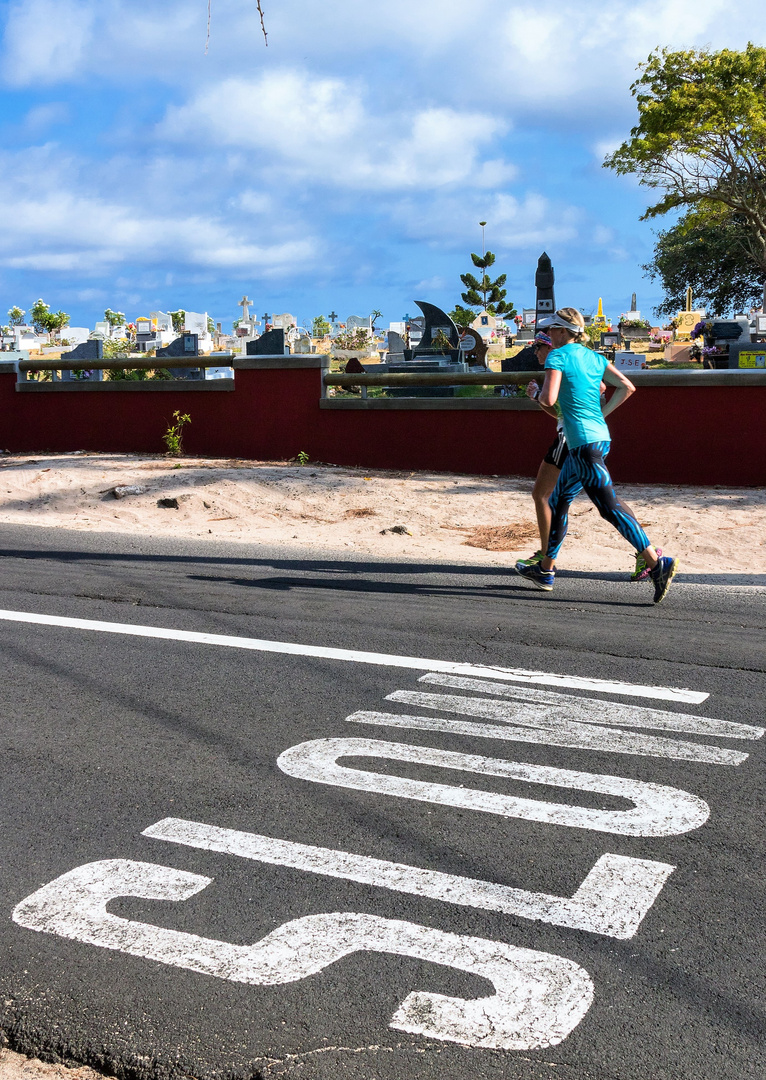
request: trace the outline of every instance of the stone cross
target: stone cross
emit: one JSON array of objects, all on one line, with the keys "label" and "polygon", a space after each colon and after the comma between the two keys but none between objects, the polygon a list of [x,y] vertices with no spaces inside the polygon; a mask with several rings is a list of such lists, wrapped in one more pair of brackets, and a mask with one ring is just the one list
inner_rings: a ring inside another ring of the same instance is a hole
[{"label": "stone cross", "polygon": [[238,306],[242,306],[243,310],[242,322],[249,322],[249,306],[252,302],[245,295],[241,301],[240,301]]}]

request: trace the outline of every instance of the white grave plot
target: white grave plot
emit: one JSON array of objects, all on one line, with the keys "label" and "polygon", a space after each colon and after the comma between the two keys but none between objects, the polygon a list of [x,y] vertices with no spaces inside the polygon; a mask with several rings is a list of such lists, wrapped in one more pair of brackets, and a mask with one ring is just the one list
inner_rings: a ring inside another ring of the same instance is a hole
[{"label": "white grave plot", "polygon": [[196,333],[201,336],[208,333],[208,317],[207,313],[199,313],[186,310],[184,320],[184,332],[189,333]]},{"label": "white grave plot", "polygon": [[291,328],[297,325],[296,317],[288,313],[283,313],[281,314],[273,314],[271,320],[271,325],[273,329],[283,329],[287,331]]}]

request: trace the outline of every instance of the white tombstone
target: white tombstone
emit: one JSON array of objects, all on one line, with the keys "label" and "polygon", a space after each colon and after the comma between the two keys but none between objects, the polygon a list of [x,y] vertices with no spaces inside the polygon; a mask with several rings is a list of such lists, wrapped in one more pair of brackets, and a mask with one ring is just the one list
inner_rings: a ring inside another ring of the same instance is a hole
[{"label": "white tombstone", "polygon": [[397,322],[390,322],[389,325],[388,330],[397,333],[403,338],[406,332],[406,324],[402,321]]},{"label": "white tombstone", "polygon": [[68,326],[62,330],[62,337],[70,343],[70,347],[74,347],[88,340],[90,332],[88,328]]},{"label": "white tombstone", "polygon": [[155,323],[157,331],[173,331],[172,316],[168,313],[160,311],[150,313],[151,320]]},{"label": "white tombstone", "polygon": [[283,329],[287,331],[292,327],[297,325],[296,317],[288,313],[283,313],[281,314],[273,314],[271,320],[271,325],[273,329]]},{"label": "white tombstone", "polygon": [[184,332],[189,333],[196,333],[199,335],[204,335],[208,333],[208,317],[207,313],[199,313],[186,310],[184,320]]},{"label": "white tombstone", "polygon": [[372,334],[372,316],[362,317],[351,315],[346,318],[346,328],[349,330],[363,329]]},{"label": "white tombstone", "polygon": [[112,335],[112,325],[107,321],[97,321],[94,328],[94,333],[101,334],[104,339],[109,339]]}]

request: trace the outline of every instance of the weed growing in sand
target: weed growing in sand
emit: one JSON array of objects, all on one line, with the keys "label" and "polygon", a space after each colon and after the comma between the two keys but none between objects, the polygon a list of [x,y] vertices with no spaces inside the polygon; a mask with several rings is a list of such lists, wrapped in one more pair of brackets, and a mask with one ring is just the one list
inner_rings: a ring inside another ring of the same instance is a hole
[{"label": "weed growing in sand", "polygon": [[309,455],[304,450],[298,453],[296,460],[298,465],[303,466],[309,463],[310,459]]},{"label": "weed growing in sand", "polygon": [[173,412],[173,421],[169,425],[166,432],[162,437],[167,449],[166,452],[169,456],[179,456],[183,453],[182,436],[184,424],[191,423],[190,414],[181,414],[179,410]]}]

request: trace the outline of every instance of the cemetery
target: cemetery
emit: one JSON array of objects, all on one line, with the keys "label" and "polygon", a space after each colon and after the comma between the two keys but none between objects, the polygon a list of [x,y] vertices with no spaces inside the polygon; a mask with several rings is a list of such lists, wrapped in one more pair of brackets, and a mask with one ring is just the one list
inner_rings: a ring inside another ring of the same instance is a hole
[{"label": "cemetery", "polygon": [[[449,314],[426,300],[415,301],[420,312],[382,330],[375,327],[376,315],[321,318],[308,328],[287,312],[256,317],[247,294],[238,302],[242,312],[229,336],[203,312],[153,312],[126,325],[122,314],[108,311],[92,333],[81,328],[65,347],[30,340],[30,328],[19,322],[4,336],[0,364],[0,394],[3,399],[3,450],[160,452],[161,436],[173,411],[194,416],[187,440],[191,453],[268,460],[292,459],[302,451],[312,460],[351,466],[533,476],[550,439],[550,421],[526,395],[526,384],[541,371],[530,343],[538,321],[556,309],[554,268],[543,251],[534,274],[535,304],[511,319],[480,309],[471,325],[458,327]],[[638,309],[636,293],[618,321],[606,318],[600,298],[594,316],[585,320],[589,342],[631,377],[642,392],[613,417],[613,469],[622,481],[719,485],[737,474],[740,484],[760,484],[765,479],[759,433],[766,402],[766,315],[763,310],[731,319],[709,319],[687,291],[686,305],[669,327],[652,327]],[[726,416],[737,417],[716,444],[710,438]],[[663,446],[663,453],[646,457],[646,446]]]}]

